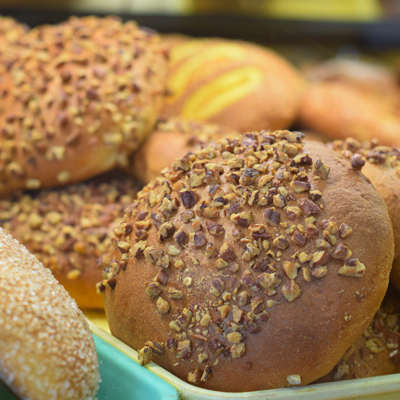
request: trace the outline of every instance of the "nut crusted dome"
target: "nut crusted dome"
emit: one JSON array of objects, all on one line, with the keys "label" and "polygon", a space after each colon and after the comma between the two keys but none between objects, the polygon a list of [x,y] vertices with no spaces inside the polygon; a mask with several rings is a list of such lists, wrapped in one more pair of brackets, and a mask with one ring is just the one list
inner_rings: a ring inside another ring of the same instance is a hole
[{"label": "nut crusted dome", "polygon": [[226,391],[248,391],[309,383],[330,372],[351,344],[364,332],[377,310],[387,288],[394,247],[390,220],[384,203],[368,180],[343,157],[321,143],[302,143],[302,134],[286,131],[248,133],[235,140],[225,140],[175,161],[171,169],[145,187],[138,195],[138,201],[126,209],[125,216],[118,229],[113,251],[103,258],[103,280],[97,287],[105,293],[105,309],[111,332],[121,340],[140,351],[143,362],[147,362],[150,355],[159,355],[153,360],[184,380],[211,389]]},{"label": "nut crusted dome", "polygon": [[122,217],[124,208],[133,202],[138,190],[138,184],[130,178],[119,178],[104,177],[92,180],[86,183],[69,186],[65,188],[43,190],[18,196],[11,200],[0,200],[0,224],[6,232],[11,234],[24,245],[48,268],[52,271],[57,280],[64,286],[82,309],[104,308],[103,299],[97,295],[95,285],[101,278],[101,274],[96,264],[98,259],[108,248],[114,228]]},{"label": "nut crusted dome", "polygon": [[335,150],[341,151],[344,156],[351,158],[354,153],[361,154],[367,162],[363,168],[362,172],[370,179],[385,202],[387,206],[393,229],[395,245],[395,257],[391,273],[391,281],[400,289],[400,195],[400,148],[383,146],[376,140],[365,142],[360,142],[353,138],[349,138],[343,141],[337,140],[330,144]]},{"label": "nut crusted dome", "polygon": [[87,17],[81,19],[73,18],[62,24],[54,26],[43,26],[33,30],[13,48],[2,48],[0,89],[2,105],[0,116],[2,131],[0,142],[0,193],[5,193],[17,188],[35,189],[79,182],[126,162],[126,157],[136,149],[153,127],[165,93],[166,67],[166,56],[160,46],[158,35],[151,31],[139,29],[133,21],[124,24],[114,18]]},{"label": "nut crusted dome", "polygon": [[163,168],[170,166],[175,159],[184,155],[188,152],[199,150],[207,144],[225,138],[232,138],[238,135],[238,133],[229,128],[222,127],[217,125],[200,122],[188,121],[179,118],[176,118],[165,121],[160,121],[156,126],[155,130],[137,152],[131,157],[131,161],[128,168],[128,172],[138,177],[142,182],[147,183],[151,180],[157,178],[160,174]]},{"label": "nut crusted dome", "polygon": [[20,399],[31,399],[52,400],[56,399],[75,400],[94,400],[100,379],[96,349],[92,334],[85,318],[74,301],[46,268],[18,242],[0,228],[0,377]]}]

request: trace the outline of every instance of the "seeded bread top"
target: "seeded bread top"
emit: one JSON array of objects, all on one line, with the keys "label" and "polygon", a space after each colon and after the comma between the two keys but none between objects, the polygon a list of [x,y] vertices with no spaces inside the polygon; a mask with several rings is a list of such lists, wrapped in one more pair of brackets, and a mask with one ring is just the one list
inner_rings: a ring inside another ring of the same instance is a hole
[{"label": "seeded bread top", "polygon": [[0,88],[2,107],[0,111],[0,122],[2,133],[0,140],[0,193],[5,193],[17,188],[32,189],[55,186],[83,181],[126,161],[127,155],[133,152],[152,129],[165,93],[166,69],[166,53],[160,48],[159,37],[152,30],[140,29],[133,20],[124,24],[114,18],[87,17],[82,19],[72,18],[60,25],[42,26],[32,30],[14,45],[0,44],[1,61],[0,66]]},{"label": "seeded bread top", "polygon": [[0,379],[5,382],[18,397],[23,399],[34,398],[48,400],[56,398],[69,399],[95,399],[99,381],[98,363],[96,349],[88,323],[76,303],[45,267],[18,242],[0,228],[0,322],[1,326],[0,335],[1,350],[0,359]]}]

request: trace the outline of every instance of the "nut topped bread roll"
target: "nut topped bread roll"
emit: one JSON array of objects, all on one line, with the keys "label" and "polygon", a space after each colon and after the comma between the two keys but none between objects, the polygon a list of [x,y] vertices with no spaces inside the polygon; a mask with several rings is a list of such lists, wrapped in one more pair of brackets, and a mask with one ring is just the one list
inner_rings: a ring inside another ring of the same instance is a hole
[{"label": "nut topped bread roll", "polygon": [[173,47],[170,51],[170,71],[168,77],[168,87],[171,93],[162,112],[162,116],[166,118],[181,116],[189,120],[205,121],[226,126],[241,132],[253,130],[287,128],[296,116],[300,103],[300,95],[303,88],[303,80],[294,68],[284,59],[272,51],[257,45],[245,42],[219,39],[194,39]]},{"label": "nut topped bread roll", "polygon": [[100,379],[96,349],[88,323],[74,301],[46,268],[18,242],[0,229],[0,378],[18,398],[47,400],[60,399],[70,400],[95,399]]},{"label": "nut topped bread roll", "polygon": [[117,229],[112,251],[103,258],[103,281],[98,284],[99,291],[104,293],[106,314],[112,334],[138,350],[143,363],[148,362],[153,354],[155,362],[186,381],[210,389],[231,392],[258,390],[310,383],[328,373],[351,345],[365,330],[376,312],[387,288],[394,249],[392,229],[385,205],[373,186],[361,172],[355,158],[349,161],[319,142],[302,142],[302,133],[285,131],[265,132],[248,133],[234,140],[223,139],[217,142],[217,148],[210,146],[179,159],[138,194],[138,200],[126,209],[124,218]]},{"label": "nut topped bread roll", "polygon": [[363,158],[366,162],[362,172],[370,179],[385,202],[387,206],[393,229],[395,245],[395,257],[391,273],[391,281],[400,289],[400,195],[400,148],[383,146],[376,140],[365,142],[360,142],[353,138],[349,138],[343,141],[337,140],[330,144],[335,150],[350,158],[354,153],[361,154]]},{"label": "nut topped bread roll", "polygon": [[166,55],[160,46],[159,37],[153,31],[141,29],[132,21],[123,24],[116,18],[85,17],[81,19],[73,18],[59,25],[39,27],[33,30],[15,47],[7,46],[0,49],[8,59],[0,62],[0,90],[2,94],[0,116],[2,134],[0,138],[0,194],[10,192],[18,188],[27,189],[36,189],[79,182],[111,169],[117,165],[126,163],[128,155],[133,152],[152,129],[165,95],[166,71]]},{"label": "nut topped bread roll", "polygon": [[400,301],[399,292],[389,285],[389,289],[386,294],[382,304],[375,316],[372,322],[361,336],[349,349],[332,371],[327,375],[316,382],[318,383],[361,378],[391,374],[400,372]]},{"label": "nut topped bread roll", "polygon": [[113,178],[109,176],[94,179],[88,182],[59,189],[49,189],[17,196],[10,200],[0,200],[0,224],[6,232],[11,234],[31,251],[45,266],[51,270],[56,278],[67,290],[82,309],[104,309],[103,299],[97,295],[95,285],[102,277],[97,262],[98,258],[109,248],[111,241],[111,235],[119,220],[123,215],[124,208],[133,202],[139,188],[138,184],[130,178]]},{"label": "nut topped bread roll", "polygon": [[18,22],[14,19],[10,17],[0,16],[0,44],[6,43],[9,44],[14,43],[17,41],[27,33],[29,29],[27,26]]},{"label": "nut topped bread roll", "polygon": [[160,120],[156,126],[155,130],[141,147],[131,158],[130,164],[127,170],[130,174],[137,176],[142,182],[147,183],[160,175],[162,169],[171,165],[176,158],[184,156],[186,153],[200,149],[209,143],[227,137],[232,138],[239,135],[239,133],[231,129],[212,124],[208,124],[200,122],[188,121],[178,118],[174,118],[166,121]]}]

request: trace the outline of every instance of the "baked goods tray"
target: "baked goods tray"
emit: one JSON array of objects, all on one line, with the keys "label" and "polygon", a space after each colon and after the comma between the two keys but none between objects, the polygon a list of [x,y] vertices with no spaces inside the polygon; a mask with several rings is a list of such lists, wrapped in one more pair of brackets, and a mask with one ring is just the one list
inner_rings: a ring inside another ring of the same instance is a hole
[{"label": "baked goods tray", "polygon": [[[104,315],[95,313],[87,314],[94,337],[98,353],[100,365],[100,372],[102,380],[97,398],[99,400],[129,399],[142,400],[204,400],[242,399],[257,400],[337,400],[341,399],[390,400],[400,400],[400,374],[330,383],[291,388],[241,393],[230,393],[207,390],[187,384],[153,362],[142,368],[138,363],[137,352],[110,334]],[[12,400],[16,399],[0,382],[0,400]]]},{"label": "baked goods tray", "polygon": [[[179,394],[181,400],[212,400],[235,399],[266,400],[290,400],[294,399],[311,400],[328,400],[351,399],[380,400],[400,400],[400,374],[396,374],[378,377],[361,379],[291,388],[242,393],[232,393],[220,392],[202,389],[189,384],[179,379],[167,371],[156,364],[152,362],[145,366],[147,370],[161,378],[175,388]],[[86,314],[91,322],[91,328],[95,335],[123,353],[133,360],[137,362],[137,352],[110,334],[107,322],[102,314],[93,314]]]}]

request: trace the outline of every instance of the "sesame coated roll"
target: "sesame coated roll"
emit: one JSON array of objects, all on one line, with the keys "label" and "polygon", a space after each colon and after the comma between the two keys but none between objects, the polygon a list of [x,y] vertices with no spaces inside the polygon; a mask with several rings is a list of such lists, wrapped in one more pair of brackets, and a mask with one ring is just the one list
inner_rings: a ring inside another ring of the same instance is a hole
[{"label": "sesame coated roll", "polygon": [[75,302],[47,269],[17,241],[0,229],[0,378],[18,398],[48,400],[60,399],[71,400],[95,400],[100,379],[96,347],[87,321]]}]

